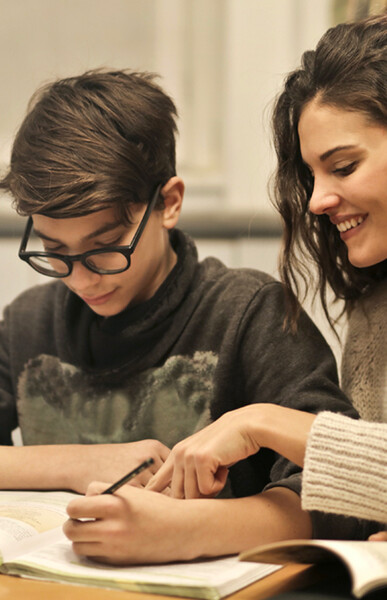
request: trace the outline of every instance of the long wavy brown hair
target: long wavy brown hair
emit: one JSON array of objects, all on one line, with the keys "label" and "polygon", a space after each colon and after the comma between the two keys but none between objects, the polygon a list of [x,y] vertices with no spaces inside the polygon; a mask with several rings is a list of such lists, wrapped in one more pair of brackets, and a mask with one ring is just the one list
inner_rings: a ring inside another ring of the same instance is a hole
[{"label": "long wavy brown hair", "polygon": [[285,286],[288,304],[287,324],[295,329],[300,308],[297,298],[302,299],[301,287],[306,292],[310,287],[311,277],[311,259],[317,270],[316,291],[319,295],[328,320],[332,324],[328,303],[328,289],[332,289],[337,299],[344,300],[344,310],[350,311],[355,300],[369,291],[376,282],[387,276],[387,260],[366,268],[356,268],[349,262],[346,247],[326,215],[318,216],[309,212],[309,202],[313,189],[313,176],[302,161],[298,131],[298,124],[301,113],[307,103],[318,95],[319,103],[362,113],[372,122],[387,128],[387,14],[354,23],[344,23],[330,29],[323,35],[314,51],[308,51],[303,54],[301,66],[289,74],[274,107],[272,124],[274,143],[278,162],[273,181],[273,201],[282,218],[284,227],[283,242],[280,258],[280,275]]}]

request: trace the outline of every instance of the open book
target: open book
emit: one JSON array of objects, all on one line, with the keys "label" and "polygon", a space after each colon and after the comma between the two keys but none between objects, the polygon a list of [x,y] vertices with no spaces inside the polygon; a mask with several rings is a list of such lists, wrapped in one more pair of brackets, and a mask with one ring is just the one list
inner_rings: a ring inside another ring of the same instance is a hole
[{"label": "open book", "polygon": [[299,563],[312,564],[339,561],[347,568],[352,581],[352,593],[359,599],[368,592],[387,586],[387,542],[349,541],[315,540],[290,540],[292,541],[281,542],[259,546],[240,555],[240,560],[283,564],[290,563]]},{"label": "open book", "polygon": [[274,565],[240,562],[237,556],[197,561],[168,564],[125,567],[104,566],[76,556],[72,551],[71,544],[62,532],[62,525],[67,518],[66,507],[69,501],[77,495],[68,492],[2,491],[0,495],[0,552],[1,558],[0,573],[54,581],[59,581],[108,588],[212,600],[217,600],[258,580],[279,569],[279,565]]}]

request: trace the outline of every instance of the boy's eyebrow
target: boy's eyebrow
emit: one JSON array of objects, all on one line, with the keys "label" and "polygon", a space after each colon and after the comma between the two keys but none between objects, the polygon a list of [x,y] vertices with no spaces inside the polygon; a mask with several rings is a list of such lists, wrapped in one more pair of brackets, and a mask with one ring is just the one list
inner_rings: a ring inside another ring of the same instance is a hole
[{"label": "boy's eyebrow", "polygon": [[[99,228],[94,231],[83,238],[82,237],[82,241],[86,241],[115,229],[122,224],[118,222],[114,222],[112,223],[106,223]],[[53,242],[59,243],[63,243],[62,241],[52,237],[48,236],[40,231],[34,227],[34,231],[36,235],[42,239]]]},{"label": "boy's eyebrow", "polygon": [[343,150],[352,149],[356,147],[355,145],[343,145],[341,146],[337,146],[327,151],[320,155],[319,159],[323,162],[336,152]]}]

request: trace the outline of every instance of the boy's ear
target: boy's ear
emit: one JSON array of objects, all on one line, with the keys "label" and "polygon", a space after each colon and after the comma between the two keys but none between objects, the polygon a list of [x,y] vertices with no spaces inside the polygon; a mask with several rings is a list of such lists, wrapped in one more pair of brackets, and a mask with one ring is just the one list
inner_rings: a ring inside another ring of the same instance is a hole
[{"label": "boy's ear", "polygon": [[175,176],[170,178],[161,190],[161,194],[164,200],[163,219],[163,226],[167,229],[171,229],[177,225],[181,211],[185,187],[183,180],[179,177]]}]

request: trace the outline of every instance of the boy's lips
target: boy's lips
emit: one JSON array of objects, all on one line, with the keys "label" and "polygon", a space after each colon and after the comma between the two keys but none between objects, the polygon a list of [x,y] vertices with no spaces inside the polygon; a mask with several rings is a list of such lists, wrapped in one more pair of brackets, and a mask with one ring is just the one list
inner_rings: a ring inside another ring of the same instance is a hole
[{"label": "boy's lips", "polygon": [[106,294],[100,296],[90,297],[84,296],[80,296],[82,300],[86,303],[90,305],[98,305],[103,304],[110,299],[110,298],[113,294],[115,290],[112,291]]}]

